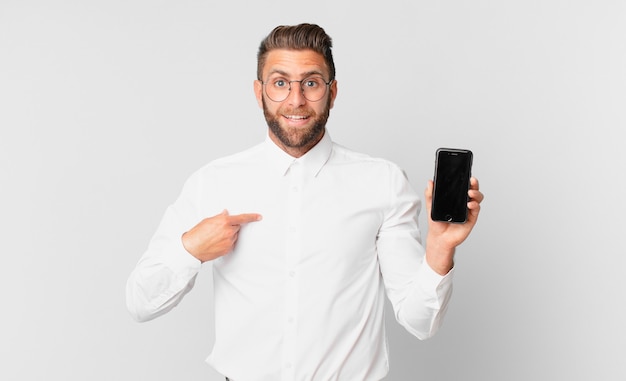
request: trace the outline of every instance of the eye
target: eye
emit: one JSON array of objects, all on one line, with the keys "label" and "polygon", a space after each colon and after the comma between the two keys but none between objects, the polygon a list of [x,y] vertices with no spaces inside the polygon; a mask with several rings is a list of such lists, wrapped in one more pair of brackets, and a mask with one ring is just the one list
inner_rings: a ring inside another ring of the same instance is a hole
[{"label": "eye", "polygon": [[272,81],[274,87],[281,88],[286,87],[288,86],[288,82],[286,80],[282,79],[276,79]]},{"label": "eye", "polygon": [[313,89],[318,87],[321,86],[322,81],[318,78],[310,78],[306,79],[302,82],[304,87],[310,88]]}]

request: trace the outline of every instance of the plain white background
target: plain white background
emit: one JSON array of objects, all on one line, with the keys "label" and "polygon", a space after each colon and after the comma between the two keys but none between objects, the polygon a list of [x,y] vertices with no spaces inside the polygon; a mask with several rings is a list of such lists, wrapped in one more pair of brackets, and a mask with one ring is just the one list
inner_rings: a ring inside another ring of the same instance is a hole
[{"label": "plain white background", "polygon": [[626,380],[624,206],[626,187],[623,131],[626,123],[626,3],[620,0],[410,1],[204,1],[184,0],[34,1],[0,0],[0,287],[3,307],[0,316],[0,380],[222,380],[204,362],[213,340],[210,270],[203,270],[192,293],[171,313],[149,323],[135,323],[125,309],[125,280],[143,252],[167,205],[174,200],[187,176],[209,160],[249,147],[264,138],[266,126],[252,93],[258,43],[276,24],[319,23],[334,39],[339,93],[328,127],[332,137],[343,145],[398,162],[421,193],[432,174],[435,149],[441,146],[468,148],[475,152],[474,171],[486,196],[480,220],[470,239],[458,250],[455,292],[444,327],[436,337],[420,343],[388,318],[392,368],[387,380]]}]

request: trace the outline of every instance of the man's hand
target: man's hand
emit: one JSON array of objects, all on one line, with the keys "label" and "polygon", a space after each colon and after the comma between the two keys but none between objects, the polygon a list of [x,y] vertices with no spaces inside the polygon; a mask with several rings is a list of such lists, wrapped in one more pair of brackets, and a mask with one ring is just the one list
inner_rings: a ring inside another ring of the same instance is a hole
[{"label": "man's hand", "polygon": [[229,215],[228,211],[224,210],[221,214],[204,219],[182,236],[182,241],[183,245],[188,252],[202,262],[212,260],[225,255],[232,251],[237,240],[240,227],[244,224],[261,220],[261,215],[253,213],[234,215]]},{"label": "man's hand", "polygon": [[430,210],[432,201],[433,185],[433,181],[429,180],[425,193],[425,201],[427,208],[429,230],[426,242],[426,259],[431,268],[443,276],[453,267],[455,248],[463,242],[469,235],[477,221],[480,210],[480,204],[483,200],[484,196],[479,190],[479,184],[477,179],[473,177],[470,180],[470,188],[468,191],[469,200],[467,204],[468,210],[468,218],[466,222],[462,224],[433,221],[430,215]]}]

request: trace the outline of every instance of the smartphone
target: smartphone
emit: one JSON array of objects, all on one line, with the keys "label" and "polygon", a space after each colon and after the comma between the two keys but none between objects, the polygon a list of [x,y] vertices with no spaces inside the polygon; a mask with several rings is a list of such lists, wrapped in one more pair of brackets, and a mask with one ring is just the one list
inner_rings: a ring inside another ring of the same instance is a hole
[{"label": "smartphone", "polygon": [[468,211],[467,206],[473,157],[473,153],[469,150],[465,149],[439,148],[436,153],[433,196],[431,208],[431,218],[435,221],[443,221],[453,223],[463,223],[467,221],[467,215]]}]

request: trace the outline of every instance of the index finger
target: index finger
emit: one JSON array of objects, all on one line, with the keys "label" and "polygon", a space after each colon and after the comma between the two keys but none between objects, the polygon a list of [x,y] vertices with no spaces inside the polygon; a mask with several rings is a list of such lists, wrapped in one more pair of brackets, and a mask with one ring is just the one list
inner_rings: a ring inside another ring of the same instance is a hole
[{"label": "index finger", "polygon": [[261,220],[262,218],[263,217],[259,214],[255,213],[243,213],[245,214],[233,215],[229,216],[229,219],[230,225],[240,225]]}]

